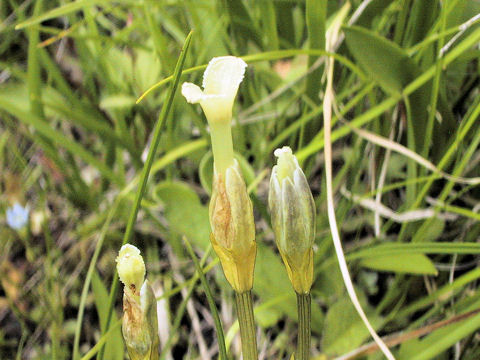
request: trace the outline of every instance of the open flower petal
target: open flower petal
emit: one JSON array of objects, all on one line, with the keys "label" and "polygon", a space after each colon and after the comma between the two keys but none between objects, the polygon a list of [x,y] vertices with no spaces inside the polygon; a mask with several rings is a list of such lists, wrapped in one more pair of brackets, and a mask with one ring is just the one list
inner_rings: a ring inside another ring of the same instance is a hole
[{"label": "open flower petal", "polygon": [[240,84],[243,79],[247,64],[242,59],[232,56],[227,56],[223,57],[217,57],[212,59],[204,72],[203,83],[204,90],[202,91],[198,86],[191,83],[184,83],[182,86],[182,94],[189,103],[200,103],[209,123],[230,122],[232,117],[232,113],[233,103]]},{"label": "open flower petal", "polygon": [[222,95],[233,100],[236,95],[239,86],[244,77],[245,69],[248,65],[242,59],[232,56],[225,56],[223,57],[215,57],[210,61],[204,74],[202,87],[203,86],[205,94],[211,94]]},{"label": "open flower petal", "polygon": [[196,85],[192,83],[187,82],[182,84],[182,88],[181,91],[182,95],[186,98],[187,102],[193,104],[198,103],[204,98],[204,94],[202,90]]}]

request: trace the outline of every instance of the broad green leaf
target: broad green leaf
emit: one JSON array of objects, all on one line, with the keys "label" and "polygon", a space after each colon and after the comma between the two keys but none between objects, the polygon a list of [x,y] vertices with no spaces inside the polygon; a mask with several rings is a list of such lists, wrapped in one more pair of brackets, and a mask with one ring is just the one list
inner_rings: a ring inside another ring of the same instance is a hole
[{"label": "broad green leaf", "polygon": [[345,37],[348,48],[356,60],[365,70],[370,77],[376,81],[389,93],[401,93],[403,88],[416,78],[417,70],[415,64],[405,51],[394,43],[363,28],[353,26],[344,28]]},{"label": "broad green leaf", "polygon": [[164,205],[164,214],[169,223],[169,227],[179,235],[184,235],[197,246],[204,250],[208,247],[209,241],[210,231],[208,212],[208,207],[202,204],[198,196],[187,184],[180,182],[163,182],[158,184],[154,191],[155,195]]},{"label": "broad green leaf", "polygon": [[116,94],[114,95],[106,96],[101,100],[99,105],[101,109],[107,110],[110,109],[126,108],[130,108],[135,105],[135,101],[136,101],[135,97],[129,95],[123,94]]},{"label": "broad green leaf", "polygon": [[365,267],[376,270],[399,273],[420,274],[437,275],[437,270],[429,258],[422,254],[410,254],[406,253],[404,254],[392,255],[376,256],[362,259],[360,264]]},{"label": "broad green leaf", "polygon": [[[348,297],[343,297],[330,307],[327,313],[323,330],[322,347],[325,353],[330,356],[343,354],[352,350],[361,345],[370,336],[368,331],[355,309],[351,301]],[[360,299],[363,307],[371,323],[374,328],[378,327],[382,322],[381,318],[372,314],[372,310],[364,304],[365,302]]]},{"label": "broad green leaf", "polygon": [[[137,85],[140,89],[144,89],[149,87],[155,83],[160,77],[161,71],[160,61],[154,52],[150,52],[142,50],[138,50],[134,63],[134,80]],[[136,99],[135,97],[134,102],[135,104]]]},{"label": "broad green leaf", "polygon": [[[94,271],[92,278],[92,290],[94,294],[95,305],[100,322],[102,333],[106,332],[105,326],[108,309],[108,293],[106,288],[99,276],[97,271]],[[106,359],[121,360],[124,358],[124,349],[123,340],[120,328],[117,328],[107,341],[105,347],[105,355]],[[117,320],[115,314],[115,318],[113,320],[115,323]]]}]

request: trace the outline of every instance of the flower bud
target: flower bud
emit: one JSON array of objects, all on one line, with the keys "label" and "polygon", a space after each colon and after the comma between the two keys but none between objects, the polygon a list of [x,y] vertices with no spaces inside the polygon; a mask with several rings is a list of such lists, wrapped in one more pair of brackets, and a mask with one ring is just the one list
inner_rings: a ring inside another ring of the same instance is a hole
[{"label": "flower bud", "polygon": [[276,243],[287,270],[288,275],[296,292],[300,294],[309,293],[313,280],[313,252],[312,247],[315,235],[315,203],[305,176],[290,148],[284,148],[275,150],[274,154],[278,159],[277,165],[273,167],[271,176],[268,202],[271,215],[272,225],[275,236]]},{"label": "flower bud", "polygon": [[127,244],[121,247],[117,260],[117,269],[120,279],[124,285],[122,332],[129,356],[131,360],[159,360],[159,344],[156,301],[153,291],[147,280],[144,281],[145,273],[145,266],[139,250],[134,246]]},{"label": "flower bud", "polygon": [[145,265],[139,249],[134,246],[129,244],[126,244],[122,246],[116,259],[117,265],[117,271],[120,279],[127,289],[137,296],[144,281],[145,273]]},{"label": "flower bud", "polygon": [[225,276],[235,291],[240,293],[251,290],[253,283],[254,267],[256,254],[255,229],[252,204],[248,195],[245,183],[238,167],[237,161],[227,169],[224,176],[216,171],[214,172],[213,189],[209,208],[210,222],[212,230],[211,242],[214,249],[220,259]]}]

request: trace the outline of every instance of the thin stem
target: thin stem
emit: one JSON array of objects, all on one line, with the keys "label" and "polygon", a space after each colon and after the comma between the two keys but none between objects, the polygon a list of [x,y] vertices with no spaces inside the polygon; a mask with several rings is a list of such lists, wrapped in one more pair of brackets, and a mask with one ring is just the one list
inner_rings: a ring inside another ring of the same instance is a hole
[{"label": "thin stem", "polygon": [[227,168],[233,164],[234,158],[232,139],[231,126],[230,121],[223,121],[219,122],[210,124],[212,149],[214,160],[215,167],[216,171],[224,176]]},{"label": "thin stem", "polygon": [[305,294],[301,294],[297,293],[298,326],[297,349],[295,359],[298,360],[308,360],[310,356],[311,332],[311,297],[310,293]]},{"label": "thin stem", "polygon": [[252,297],[251,290],[246,292],[240,293],[235,292],[236,306],[241,336],[243,360],[257,360],[258,358],[254,318],[253,312]]}]

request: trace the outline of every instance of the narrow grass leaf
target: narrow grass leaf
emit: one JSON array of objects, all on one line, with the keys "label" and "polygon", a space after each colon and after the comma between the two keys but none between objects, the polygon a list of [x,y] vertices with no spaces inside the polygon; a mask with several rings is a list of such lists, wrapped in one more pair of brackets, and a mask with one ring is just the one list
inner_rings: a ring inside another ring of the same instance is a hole
[{"label": "narrow grass leaf", "polygon": [[[100,322],[101,331],[105,333],[106,331],[105,327],[107,311],[107,302],[104,300],[108,299],[108,292],[97,271],[94,271],[91,281],[93,296],[94,294],[95,305]],[[124,359],[124,348],[122,335],[120,329],[117,329],[108,340],[105,345],[105,355],[107,359],[116,360],[120,360]],[[116,317],[113,321],[117,321]]]},{"label": "narrow grass leaf", "polygon": [[197,272],[205,292],[206,297],[208,302],[211,314],[213,317],[216,330],[217,338],[219,349],[220,359],[227,360],[227,353],[225,345],[225,341],[222,324],[221,322],[212,292],[209,286],[202,268],[195,254],[191,245],[186,237],[183,237],[183,240],[186,247],[188,253],[194,263]]},{"label": "narrow grass leaf", "polygon": [[123,180],[118,178],[114,172],[78,143],[70,139],[52,127],[34,114],[23,111],[10,103],[0,98],[0,108],[6,111],[24,123],[32,126],[43,136],[48,139],[53,143],[63,147],[73,155],[77,156],[94,167],[106,178],[118,185],[122,185]]},{"label": "narrow grass leaf", "polygon": [[[327,206],[330,229],[338,261],[346,289],[355,308],[371,335],[386,357],[390,360],[396,359],[371,325],[360,303],[353,285],[343,251],[337,224],[336,219],[333,195],[332,166],[332,148],[331,129],[332,109],[334,101],[333,82],[333,58],[329,57],[327,64],[327,84],[323,103],[324,125],[324,138],[325,148],[324,152],[327,195]],[[327,49],[329,50],[333,43],[327,38]]]},{"label": "narrow grass leaf", "polygon": [[[327,1],[307,0],[306,3],[306,21],[308,37],[308,45],[310,49],[316,49],[325,50],[326,15],[327,9]],[[306,94],[312,101],[317,102],[321,84],[322,70],[318,69],[308,75],[306,85]],[[316,58],[310,55],[308,62],[308,69],[314,65]]]},{"label": "narrow grass leaf", "polygon": [[433,275],[437,275],[438,272],[430,259],[422,254],[411,254],[403,253],[405,254],[388,255],[376,256],[363,258],[360,263],[361,265],[370,269],[381,271],[399,273]]},{"label": "narrow grass leaf", "polygon": [[112,1],[113,0],[79,0],[74,2],[66,4],[29,19],[16,25],[14,30],[19,30],[42,22],[48,20],[62,16],[64,16],[76,11],[80,10],[86,7],[92,6],[99,5]]},{"label": "narrow grass leaf", "polygon": [[[142,173],[139,186],[136,193],[133,207],[130,213],[122,243],[123,245],[130,241],[137,216],[146,187],[150,172],[156,152],[165,123],[166,118],[169,114],[180,78],[185,60],[191,40],[193,32],[191,30],[186,39],[184,45],[176,65],[173,77],[173,82],[168,92],[167,99],[163,105],[157,122],[155,126],[152,141]],[[118,278],[115,269],[110,291],[108,311],[106,325],[107,330],[111,321],[115,301],[115,297],[118,289]],[[103,348],[99,355],[98,360],[102,360],[104,356]]]}]

